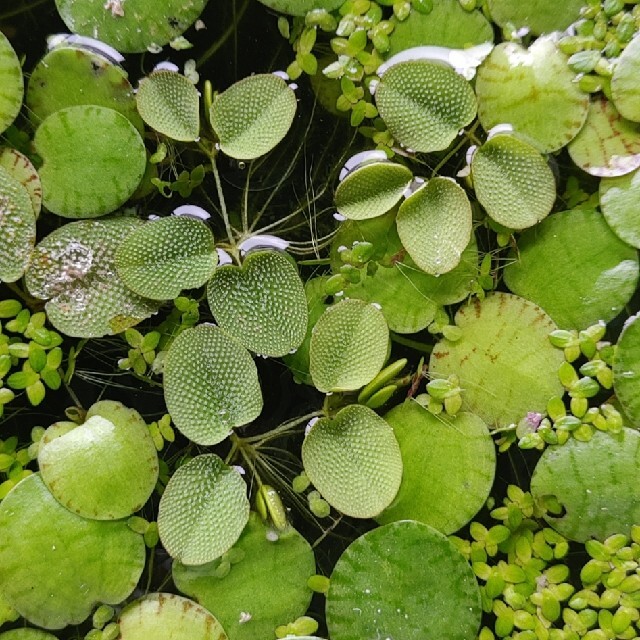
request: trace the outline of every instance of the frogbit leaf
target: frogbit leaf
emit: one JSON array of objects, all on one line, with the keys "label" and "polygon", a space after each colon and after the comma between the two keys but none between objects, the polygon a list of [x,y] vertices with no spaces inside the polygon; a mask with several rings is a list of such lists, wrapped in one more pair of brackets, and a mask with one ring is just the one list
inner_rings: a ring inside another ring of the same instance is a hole
[{"label": "frogbit leaf", "polygon": [[0,148],[0,167],[2,167],[26,189],[32,204],[35,217],[38,218],[41,210],[42,200],[42,188],[40,179],[36,169],[28,158],[23,154],[15,149],[8,147]]},{"label": "frogbit leaf", "polygon": [[11,124],[19,113],[21,107],[24,90],[23,78],[21,65],[17,55],[4,33],[0,32],[0,85],[2,88],[2,93],[0,96],[0,133],[6,130]]},{"label": "frogbit leaf", "polygon": [[618,177],[601,179],[599,193],[601,210],[610,228],[619,238],[636,249],[640,249],[640,208],[636,205],[640,200],[640,169]]},{"label": "frogbit leaf", "polygon": [[512,25],[514,29],[522,29],[537,35],[564,30],[579,18],[581,9],[584,5],[583,0],[566,0],[560,3],[555,0],[529,0],[525,2],[513,2],[509,0],[487,0],[489,11],[493,20],[501,27]]},{"label": "frogbit leaf", "polygon": [[322,9],[328,11],[332,11],[336,9],[342,4],[343,0],[260,0],[262,3],[275,11],[295,16],[305,16],[307,13],[316,9]]},{"label": "frogbit leaf", "polygon": [[640,38],[636,36],[628,44],[620,56],[615,66],[611,80],[611,97],[616,108],[622,117],[635,122],[640,122],[640,91],[637,80],[640,73]]},{"label": "frogbit leaf", "polygon": [[638,385],[640,381],[640,318],[637,314],[628,319],[619,338],[615,353],[613,369],[614,378],[613,383],[616,396],[626,413],[635,426],[640,425],[640,396],[638,392]]}]

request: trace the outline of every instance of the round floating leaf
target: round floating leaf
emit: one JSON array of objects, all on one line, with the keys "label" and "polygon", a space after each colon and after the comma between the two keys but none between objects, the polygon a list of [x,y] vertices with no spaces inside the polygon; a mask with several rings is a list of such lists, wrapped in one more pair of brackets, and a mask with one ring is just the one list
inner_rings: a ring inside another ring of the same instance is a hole
[{"label": "round floating leaf", "polygon": [[317,9],[322,9],[328,11],[332,11],[340,7],[344,0],[259,0],[265,5],[278,12],[296,16],[304,16],[310,11]]},{"label": "round floating leaf", "polygon": [[462,338],[455,342],[443,338],[433,349],[429,366],[431,378],[445,378],[452,374],[459,376],[463,402],[462,409],[476,414],[492,428],[504,427],[517,422],[530,411],[545,413],[549,398],[563,395],[564,391],[557,375],[558,368],[564,360],[562,351],[553,347],[548,340],[548,334],[558,327],[540,307],[519,297],[504,293],[493,293],[481,302],[477,300],[456,312],[455,321],[462,331]]},{"label": "round floating leaf", "polygon": [[247,350],[222,329],[212,325],[202,325],[183,331],[172,343],[164,363],[164,394],[167,407],[177,428],[188,438],[199,444],[206,445],[216,444],[226,438],[231,429],[251,422],[260,414],[263,404],[256,366]]},{"label": "round floating leaf", "polygon": [[229,640],[221,625],[211,613],[196,603],[179,595],[166,593],[152,593],[132,603],[123,609],[118,620],[120,635],[117,637],[121,640],[148,640],[152,638],[171,638],[171,640]]},{"label": "round floating leaf", "polygon": [[398,203],[413,177],[413,173],[406,167],[395,163],[383,162],[376,162],[358,168],[348,175],[338,186],[335,193],[335,204],[338,212],[349,219],[360,220],[377,217],[387,212]]},{"label": "round floating leaf", "polygon": [[252,512],[247,525],[231,553],[241,557],[239,561],[231,563],[228,573],[222,572],[220,566],[227,560],[223,559],[195,567],[189,567],[179,562],[173,562],[173,578],[177,588],[203,605],[217,617],[234,640],[255,640],[259,638],[270,638],[278,625],[286,624],[305,614],[311,601],[312,593],[306,582],[315,572],[315,561],[313,552],[308,542],[293,528],[279,534],[276,541],[267,536],[268,530],[256,514]]},{"label": "round floating leaf", "polygon": [[450,271],[459,264],[463,251],[469,243],[472,231],[472,216],[471,205],[465,192],[453,179],[436,176],[406,199],[400,207],[397,216],[397,230],[403,245],[416,264],[427,273],[437,276]]},{"label": "round floating leaf", "polygon": [[535,468],[531,481],[531,492],[536,501],[544,503],[547,498],[554,496],[563,508],[565,513],[556,517],[549,513],[544,517],[553,528],[569,539],[584,542],[591,538],[602,540],[613,534],[630,535],[631,527],[640,521],[640,433],[625,427],[619,435],[596,431],[589,442],[583,442],[571,437],[564,445],[548,447],[543,453]]},{"label": "round floating leaf", "polygon": [[181,141],[193,141],[198,138],[200,129],[199,114],[199,94],[193,83],[181,74],[170,71],[156,71],[140,81],[136,97],[138,111],[147,125],[159,132],[173,139]]},{"label": "round floating leaf", "polygon": [[0,633],[0,640],[57,640],[56,636],[40,630],[27,628],[22,628]]},{"label": "round floating leaf", "polygon": [[537,38],[528,50],[515,43],[504,43],[497,45],[479,68],[476,81],[476,91],[478,102],[478,118],[486,131],[500,124],[510,124],[514,130],[534,142],[541,152],[555,151],[569,143],[580,131],[587,116],[589,98],[574,81],[575,73],[568,67],[566,56],[559,51],[553,41],[547,38]]},{"label": "round floating leaf", "polygon": [[0,166],[0,236],[2,240],[0,244],[0,282],[14,282],[22,276],[28,264],[36,237],[36,221],[32,203],[26,188],[2,166]]},{"label": "round floating leaf", "polygon": [[125,237],[143,222],[130,216],[96,221],[81,221],[70,223],[56,230],[43,239],[34,250],[26,277],[26,285],[32,295],[48,300],[46,308],[48,318],[58,330],[70,336],[81,337],[99,337],[120,332],[157,312],[157,303],[142,297],[127,288],[117,275],[115,267],[115,253]]},{"label": "round floating leaf", "polygon": [[381,311],[374,306],[359,300],[344,300],[325,311],[316,324],[311,338],[310,349],[310,373],[314,384],[319,391],[326,392],[356,390],[370,382],[381,369],[387,357],[388,338],[388,327]]},{"label": "round floating leaf", "polygon": [[141,137],[129,120],[115,110],[96,106],[75,106],[58,111],[47,117],[37,130],[34,139],[35,149],[45,162],[40,169],[44,206],[53,213],[70,218],[87,218],[100,216],[113,211],[129,199],[142,179],[146,164],[146,151]]},{"label": "round floating leaf", "polygon": [[636,315],[631,317],[627,322],[618,340],[613,368],[615,394],[625,412],[635,424],[640,424],[640,395],[637,390],[640,379],[640,316]]},{"label": "round floating leaf", "polygon": [[218,268],[209,282],[207,293],[210,308],[217,322],[247,348],[257,353],[274,357],[280,357],[299,347],[305,337],[308,317],[307,303],[302,282],[296,268],[284,255],[274,251],[257,251],[248,255],[241,268],[230,265]]},{"label": "round floating leaf", "polygon": [[638,281],[638,253],[619,239],[609,228],[601,214],[594,211],[572,210],[553,214],[536,227],[522,234],[518,240],[518,250],[511,255],[513,262],[504,269],[505,282],[511,291],[541,306],[561,328],[582,330],[599,321],[608,322],[618,315],[633,295]]},{"label": "round floating leaf", "polygon": [[554,176],[545,159],[533,146],[511,135],[501,134],[493,137],[477,149],[473,156],[471,166],[474,189],[479,201],[493,220],[508,228],[515,229],[522,229],[532,226],[548,215],[552,208],[556,197],[556,188]]},{"label": "round floating leaf", "polygon": [[372,410],[362,405],[349,405],[338,412],[334,418],[322,418],[315,422],[304,439],[302,447],[302,458],[305,471],[313,484],[326,500],[339,511],[352,517],[369,518],[376,516],[391,503],[398,491],[402,475],[402,462],[400,449],[390,426]]},{"label": "round floating leaf", "polygon": [[215,97],[210,113],[211,124],[218,138],[222,151],[233,158],[248,160],[261,156],[275,147],[285,136],[289,130],[296,112],[297,104],[295,93],[281,77],[271,74],[257,74],[243,79]]},{"label": "round floating leaf", "polygon": [[635,122],[640,121],[640,87],[637,80],[640,75],[640,37],[636,36],[626,47],[615,65],[611,82],[611,96],[615,106],[622,117]]},{"label": "round floating leaf", "polygon": [[640,167],[640,124],[622,118],[612,103],[602,96],[593,100],[590,105],[588,116],[583,128],[568,147],[569,155],[578,166],[589,174],[601,177],[613,177],[626,174]]},{"label": "round floating leaf", "polygon": [[476,114],[476,101],[474,92],[469,83],[451,67],[445,64],[423,60],[415,60],[396,64],[386,71],[376,89],[375,98],[380,115],[395,139],[403,145],[419,152],[429,152],[446,149],[457,136],[459,131],[473,120]]},{"label": "round floating leaf", "polygon": [[228,551],[236,542],[247,522],[249,515],[249,504],[246,484],[238,472],[227,465],[215,454],[199,455],[178,468],[169,481],[160,501],[158,516],[158,527],[161,543],[172,557],[187,565],[199,565],[210,562]]},{"label": "round floating leaf", "polygon": [[427,638],[446,638],[450,640],[468,640],[476,637],[481,618],[480,590],[469,564],[446,537],[429,526],[418,522],[404,521],[389,524],[370,531],[354,541],[340,557],[331,576],[326,608],[327,624],[330,636],[333,640],[362,640],[366,638],[395,638],[405,640],[423,640]]},{"label": "round floating leaf", "polygon": [[402,482],[395,500],[375,519],[383,524],[399,520],[416,520],[432,526],[445,534],[453,533],[469,522],[484,504],[490,493],[494,478],[496,462],[495,447],[486,424],[478,417],[469,413],[459,413],[454,419],[444,414],[436,416],[415,401],[409,400],[393,409],[385,415],[385,419],[391,426],[401,449],[403,470]]},{"label": "round floating leaf", "polygon": [[600,204],[602,212],[609,226],[617,236],[633,247],[640,248],[640,208],[637,203],[640,202],[640,169],[623,176],[612,178],[603,178],[600,182]]},{"label": "round floating leaf", "polygon": [[39,176],[35,168],[31,162],[26,156],[15,149],[7,147],[0,148],[0,167],[2,167],[26,189],[32,204],[35,217],[37,218],[40,214],[42,201],[42,190]]},{"label": "round floating leaf", "polygon": [[492,19],[500,26],[504,28],[509,26],[515,30],[524,29],[536,35],[558,31],[563,31],[580,17],[580,10],[584,5],[584,0],[566,0],[562,2],[555,0],[529,0],[525,2],[515,2],[511,0],[488,0],[488,6]]},{"label": "round floating leaf", "polygon": [[0,567],[0,591],[11,606],[30,622],[47,629],[59,629],[71,624],[80,624],[88,617],[97,603],[118,604],[130,595],[142,574],[145,562],[145,547],[141,536],[133,532],[124,521],[107,522],[85,519],[63,508],[49,492],[38,474],[32,474],[14,487],[0,505]]},{"label": "round floating leaf", "polygon": [[44,435],[39,449],[38,462],[43,481],[54,496],[63,506],[83,517],[100,520],[113,520],[127,517],[142,508],[152,493],[158,477],[158,458],[154,444],[146,424],[138,412],[114,401],[102,401],[93,405],[87,414],[87,419],[84,424],[52,439]]},{"label": "round floating leaf", "polygon": [[21,65],[17,55],[6,36],[0,31],[0,85],[2,88],[2,93],[0,96],[0,133],[6,130],[12,123],[21,109],[24,90],[23,78]]},{"label": "round floating leaf", "polygon": [[118,111],[132,123],[142,133],[144,126],[137,111],[134,92],[124,69],[97,52],[73,46],[59,46],[46,54],[35,67],[29,79],[26,97],[26,102],[30,119],[36,125],[53,113],[64,108],[80,105],[97,105]]},{"label": "round floating leaf", "polygon": [[213,236],[208,226],[199,220],[181,216],[171,216],[148,222],[132,231],[118,247],[115,258],[118,275],[127,286],[140,295],[157,300],[167,300],[177,298],[183,289],[199,288],[212,276],[217,264],[218,257]]},{"label": "round floating leaf", "polygon": [[84,0],[80,2],[73,0],[56,0],[56,5],[61,17],[69,29],[74,33],[99,39],[124,53],[136,53],[143,52],[147,49],[165,45],[179,36],[196,20],[206,5],[208,0],[107,0]]}]

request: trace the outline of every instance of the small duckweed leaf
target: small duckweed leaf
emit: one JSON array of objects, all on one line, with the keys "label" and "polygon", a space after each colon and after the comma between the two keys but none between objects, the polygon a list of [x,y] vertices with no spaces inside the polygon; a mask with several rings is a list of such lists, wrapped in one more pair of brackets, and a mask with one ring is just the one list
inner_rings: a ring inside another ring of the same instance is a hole
[{"label": "small duckweed leaf", "polygon": [[616,108],[622,117],[635,122],[640,122],[640,87],[637,80],[640,75],[640,38],[636,36],[624,49],[615,66],[611,80],[611,97]]},{"label": "small duckweed leaf", "polygon": [[407,167],[395,163],[383,162],[376,162],[358,168],[348,175],[338,186],[335,193],[335,204],[339,213],[352,220],[361,220],[376,217],[384,214],[397,204],[414,176]]},{"label": "small duckweed leaf", "polygon": [[60,436],[49,440],[45,431],[37,458],[43,481],[54,496],[63,506],[82,517],[100,520],[113,520],[127,517],[142,508],[152,493],[158,477],[158,459],[154,444],[146,424],[138,412],[114,401],[101,401],[91,406],[84,424]]},{"label": "small duckweed leaf", "polygon": [[103,107],[80,105],[60,110],[47,117],[37,129],[34,140],[35,149],[45,162],[39,170],[42,185],[44,206],[50,211],[67,218],[87,218],[100,216],[113,211],[129,199],[142,179],[146,165],[146,151],[139,133],[127,118],[114,110]]},{"label": "small duckweed leaf", "polygon": [[313,552],[308,542],[293,528],[279,534],[277,540],[273,541],[267,538],[268,529],[256,513],[251,513],[246,527],[233,549],[243,553],[243,560],[232,564],[229,573],[220,578],[216,573],[220,560],[198,566],[189,567],[177,561],[173,563],[173,579],[179,590],[198,601],[217,617],[234,640],[252,640],[271,637],[276,626],[287,623],[305,614],[311,601],[312,593],[306,582],[315,572],[315,561]]},{"label": "small duckweed leaf", "polygon": [[28,628],[20,628],[0,633],[0,640],[57,640],[57,637],[44,631]]},{"label": "small duckweed leaf", "polygon": [[35,248],[26,275],[26,285],[32,295],[48,300],[46,307],[48,318],[57,329],[68,335],[78,337],[98,337],[120,332],[157,312],[158,303],[142,297],[127,288],[117,275],[115,267],[115,252],[129,233],[143,223],[135,218],[121,217],[96,221],[80,221],[67,224],[45,237]]},{"label": "small duckweed leaf", "polygon": [[544,157],[531,145],[509,134],[500,134],[494,136],[476,150],[472,160],[471,166],[474,189],[479,201],[493,220],[510,229],[522,229],[532,226],[548,215],[552,208],[556,195],[556,187],[553,174]]},{"label": "small duckweed leaf", "polygon": [[602,212],[609,226],[618,237],[635,248],[640,249],[640,208],[637,204],[640,200],[640,169],[622,176],[611,178],[603,178],[600,182],[600,204]]},{"label": "small duckweed leaf", "polygon": [[602,540],[613,534],[630,535],[631,527],[640,521],[640,433],[625,427],[620,434],[615,435],[597,430],[587,443],[571,437],[564,445],[547,447],[535,468],[531,481],[531,491],[535,500],[541,502],[548,496],[554,496],[567,513],[556,517],[549,513],[544,517],[552,527],[569,539],[584,542],[591,538]]},{"label": "small duckweed leaf", "polygon": [[163,70],[154,72],[140,81],[136,97],[138,110],[145,123],[157,131],[173,139],[181,141],[193,141],[198,138],[200,129],[199,114],[199,94],[193,83],[184,76],[178,73]]},{"label": "small duckweed leaf", "polygon": [[614,389],[617,397],[625,412],[634,425],[640,425],[640,394],[638,394],[638,386],[640,379],[640,316],[634,315],[626,322],[623,330],[618,340],[613,368],[614,380]]},{"label": "small duckweed leaf", "polygon": [[263,404],[256,366],[247,350],[224,330],[212,325],[202,325],[182,332],[171,345],[164,364],[164,392],[166,405],[177,428],[188,438],[199,444],[212,445],[224,440],[233,428],[249,423],[260,415]]},{"label": "small duckweed leaf", "polygon": [[[459,413],[455,418],[445,415],[436,416],[415,401],[409,400],[386,413],[385,419],[392,427],[401,450],[403,470],[402,482],[396,499],[375,519],[382,524],[404,519],[415,520],[430,525],[445,534],[451,534],[466,524],[483,506],[490,493],[494,480],[496,461],[495,447],[486,424],[478,417],[470,413]],[[456,465],[451,465],[451,459],[456,459]]]},{"label": "small duckweed leaf", "polygon": [[415,151],[430,152],[446,149],[456,137],[459,131],[473,120],[476,114],[476,101],[474,92],[469,83],[451,67],[445,64],[423,60],[401,62],[386,71],[376,89],[375,98],[380,115],[395,139],[403,145]]},{"label": "small duckweed leaf", "polygon": [[601,177],[615,177],[629,173],[640,167],[640,124],[623,118],[612,104],[605,97],[596,98],[591,102],[587,119],[581,131],[569,145],[568,150],[572,159],[578,166],[589,174]]},{"label": "small duckweed leaf", "polygon": [[0,527],[3,533],[0,539],[0,591],[9,604],[31,623],[47,629],[60,629],[68,625],[78,625],[88,617],[97,603],[118,604],[132,593],[142,573],[145,563],[145,547],[141,536],[133,532],[124,521],[101,521],[85,519],[62,507],[47,489],[39,474],[33,474],[20,481],[0,504]]},{"label": "small duckweed leaf", "polygon": [[291,127],[297,108],[297,100],[294,92],[281,77],[271,74],[257,74],[245,78],[234,84],[214,99],[210,114],[211,124],[218,138],[222,151],[233,158],[247,160],[256,158],[273,149],[285,136]]},{"label": "small duckweed leaf", "polygon": [[436,177],[417,190],[402,203],[397,214],[397,230],[403,245],[411,257],[422,270],[435,276],[451,271],[459,264],[463,251],[469,243],[472,231],[472,212],[470,203],[464,190],[452,178]]},{"label": "small duckweed leaf", "polygon": [[550,344],[547,335],[558,327],[541,308],[529,301],[507,293],[493,293],[482,302],[477,300],[456,312],[455,323],[463,332],[462,338],[455,342],[443,338],[434,348],[429,363],[431,378],[446,378],[451,374],[457,375],[464,390],[462,410],[477,414],[491,428],[505,427],[518,421],[530,411],[544,413],[550,397],[563,395],[564,391],[556,373],[564,358],[563,353]]},{"label": "small duckweed leaf", "polygon": [[325,311],[316,324],[311,338],[310,349],[310,374],[317,389],[323,392],[358,390],[373,379],[381,369],[387,356],[388,337],[388,327],[381,311],[372,305],[359,300],[344,300]]},{"label": "small duckweed leaf", "polygon": [[330,637],[342,640],[361,640],[365,638],[396,638],[404,640],[421,640],[441,637],[444,629],[448,640],[465,640],[476,637],[480,624],[482,613],[479,588],[470,566],[462,555],[446,537],[428,525],[411,521],[403,521],[384,525],[366,533],[351,544],[339,559],[331,575],[326,608],[327,625]]},{"label": "small duckweed leaf", "polygon": [[580,17],[580,10],[584,4],[584,0],[566,0],[560,3],[555,0],[529,0],[525,2],[514,2],[510,0],[487,0],[490,13],[492,18],[499,26],[504,27],[511,24],[516,30],[523,29],[536,35],[558,31],[563,31]]},{"label": "small duckweed leaf", "polygon": [[[601,214],[594,211],[572,210],[553,214],[536,227],[522,234],[518,240],[518,250],[511,255],[513,262],[504,269],[505,282],[511,291],[541,306],[561,328],[581,330],[600,321],[609,322],[621,312],[634,293],[638,280],[638,253],[622,241],[610,230]],[[576,229],[580,229],[580,235],[576,236]]]},{"label": "small duckweed leaf", "polygon": [[13,148],[5,147],[0,149],[0,167],[3,168],[26,189],[31,200],[35,217],[37,218],[40,214],[42,201],[42,190],[40,178],[35,168],[29,159],[20,152]]},{"label": "small duckweed leaf", "polygon": [[338,8],[343,2],[343,0],[260,0],[262,3],[275,11],[295,16],[304,16],[310,11],[317,9],[322,9],[330,12]]},{"label": "small duckweed leaf", "polygon": [[165,593],[151,593],[130,604],[122,610],[118,622],[120,633],[119,640],[148,640],[152,638],[171,638],[171,640],[229,640],[219,621],[207,610],[191,600],[175,594]]},{"label": "small duckweed leaf", "polygon": [[118,247],[115,257],[116,268],[119,276],[128,287],[140,295],[156,300],[167,300],[177,298],[182,290],[201,287],[210,278],[216,267],[218,258],[212,233],[207,225],[196,219],[180,216],[171,216],[148,222],[132,231]]},{"label": "small duckweed leaf", "polygon": [[6,36],[0,31],[0,85],[2,88],[2,93],[0,96],[0,133],[6,130],[13,122],[21,109],[24,90],[24,85],[21,65],[17,55]]},{"label": "small duckweed leaf", "polygon": [[359,518],[373,518],[388,506],[397,494],[402,474],[402,462],[400,449],[390,426],[371,409],[361,405],[350,405],[339,411],[334,418],[320,418],[311,428],[304,440],[302,447],[302,458],[305,471],[316,488],[333,507],[347,515]]},{"label": "small duckweed leaf", "polygon": [[237,541],[248,520],[250,507],[247,495],[247,486],[238,472],[228,466],[214,453],[195,457],[177,469],[169,481],[160,501],[158,516],[158,528],[161,542],[171,556],[186,565],[201,565],[212,561],[228,551]]},{"label": "small duckweed leaf", "polygon": [[514,130],[534,143],[542,153],[558,150],[567,144],[578,134],[586,119],[589,105],[588,95],[581,91],[574,79],[576,74],[567,66],[567,57],[557,49],[553,40],[542,37],[533,42],[528,50],[515,43],[508,42],[497,45],[479,68],[476,81],[476,91],[478,102],[478,118],[486,131],[500,124],[510,124]]}]

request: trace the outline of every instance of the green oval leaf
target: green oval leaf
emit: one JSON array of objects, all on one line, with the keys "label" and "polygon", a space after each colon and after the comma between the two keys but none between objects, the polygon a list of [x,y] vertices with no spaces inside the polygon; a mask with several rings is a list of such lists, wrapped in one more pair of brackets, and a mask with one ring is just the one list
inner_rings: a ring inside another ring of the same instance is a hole
[{"label": "green oval leaf", "polygon": [[626,323],[617,343],[613,368],[614,379],[613,384],[616,395],[625,412],[635,424],[640,424],[640,394],[638,394],[638,386],[640,379],[640,326],[639,315],[634,315]]},{"label": "green oval leaf", "polygon": [[616,62],[611,80],[611,97],[617,110],[623,118],[636,122],[640,121],[640,88],[637,81],[640,74],[640,38],[634,37],[628,44]]},{"label": "green oval leaf", "polygon": [[303,16],[310,11],[317,9],[323,9],[327,11],[332,11],[338,8],[343,2],[343,0],[260,0],[262,3],[275,11],[295,16]]},{"label": "green oval leaf", "polygon": [[3,89],[0,98],[0,133],[6,130],[16,118],[21,108],[24,90],[24,86],[21,65],[17,55],[4,33],[0,32],[0,85]]},{"label": "green oval leaf", "polygon": [[628,244],[636,248],[640,248],[640,208],[636,205],[640,200],[640,169],[622,176],[611,178],[603,178],[600,182],[599,194],[601,210],[609,226],[618,237]]},{"label": "green oval leaf", "polygon": [[510,27],[516,30],[525,29],[536,35],[558,31],[563,31],[580,17],[580,10],[584,4],[583,0],[566,0],[560,3],[555,0],[529,0],[525,2],[514,2],[510,0],[487,0],[488,6],[492,19],[503,28]]},{"label": "green oval leaf", "polygon": [[0,167],[3,168],[26,189],[32,204],[34,214],[36,218],[40,215],[42,200],[42,190],[40,178],[35,168],[29,159],[23,154],[15,149],[8,147],[0,148]]},{"label": "green oval leaf", "polygon": [[16,629],[0,633],[0,640],[57,640],[56,636],[40,630],[27,628],[23,628],[19,629]]}]

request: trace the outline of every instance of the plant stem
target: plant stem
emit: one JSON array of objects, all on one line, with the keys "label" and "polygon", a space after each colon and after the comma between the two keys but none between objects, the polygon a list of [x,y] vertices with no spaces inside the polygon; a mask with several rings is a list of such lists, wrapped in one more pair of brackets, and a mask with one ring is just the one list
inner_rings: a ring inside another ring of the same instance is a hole
[{"label": "plant stem", "polygon": [[478,119],[468,132],[466,132],[462,140],[448,153],[444,157],[436,166],[432,171],[431,178],[437,175],[440,169],[466,144],[470,141],[480,145],[482,143],[476,138],[474,134],[479,124]]},{"label": "plant stem", "polygon": [[323,412],[315,411],[284,423],[265,433],[258,436],[254,436],[244,439],[244,442],[253,444],[252,445],[257,449],[265,443],[290,431],[305,422],[307,422],[313,418],[321,416]]},{"label": "plant stem", "polygon": [[217,155],[214,149],[209,155],[209,156],[216,185],[216,188],[220,204],[221,212],[227,235],[229,242],[232,247],[235,247],[236,245],[233,235],[233,231],[230,223],[220,177],[218,170],[215,156]]},{"label": "plant stem", "polygon": [[244,0],[243,4],[236,13],[234,3],[234,19],[224,32],[200,58],[196,61],[196,67],[199,68],[224,45],[229,38],[237,32],[237,23],[241,20],[249,5],[249,0]]},{"label": "plant stem", "polygon": [[34,0],[30,5],[17,7],[0,14],[0,20],[4,20],[15,16],[25,12],[30,11],[41,5],[46,4],[50,0]]},{"label": "plant stem", "polygon": [[27,306],[30,310],[34,311],[39,309],[43,307],[44,303],[41,299],[36,298],[23,291],[15,282],[11,283],[5,283],[5,285],[22,300]]},{"label": "plant stem", "polygon": [[331,262],[330,258],[326,258],[322,259],[316,259],[300,260],[296,263],[299,265],[310,266],[314,266],[329,265]]},{"label": "plant stem", "polygon": [[417,341],[400,335],[392,332],[390,332],[390,339],[398,344],[409,347],[421,352],[430,354],[432,352],[433,346],[428,344]]}]

